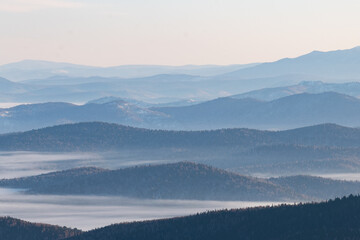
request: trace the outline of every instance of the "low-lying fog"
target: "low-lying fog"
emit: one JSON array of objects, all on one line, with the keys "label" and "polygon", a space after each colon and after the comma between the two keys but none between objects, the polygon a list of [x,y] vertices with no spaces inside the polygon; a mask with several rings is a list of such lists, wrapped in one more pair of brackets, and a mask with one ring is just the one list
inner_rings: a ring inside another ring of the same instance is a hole
[{"label": "low-lying fog", "polygon": [[9,102],[3,103],[5,102],[0,102],[0,108],[9,108],[14,107],[19,105],[28,104],[26,103],[17,103]]},{"label": "low-lying fog", "polygon": [[151,163],[165,163],[169,161],[153,159],[152,160],[140,159],[137,155],[129,152],[124,151],[120,153],[49,153],[27,152],[0,152],[0,179],[5,178],[11,178],[36,175],[49,172],[80,167],[87,167],[92,166],[110,169],[116,169],[135,165]]},{"label": "low-lying fog", "polygon": [[[63,170],[79,167],[87,167],[92,166],[110,169],[117,169],[137,165],[154,163],[158,164],[171,162],[186,161],[193,161],[211,165],[212,161],[206,161],[200,157],[193,156],[190,160],[187,155],[181,156],[181,153],[176,156],[177,152],[169,152],[163,151],[158,156],[152,152],[146,152],[143,150],[138,152],[129,151],[98,153],[54,153],[32,152],[0,152],[0,178],[12,178],[17,177],[30,176],[54,171]],[[341,180],[360,181],[360,173],[308,173],[304,172],[299,174],[305,174]],[[252,174],[252,176],[264,178],[277,177],[280,175],[275,175],[271,173]],[[284,173],[280,176],[287,176],[290,174]]]},{"label": "low-lying fog", "polygon": [[[0,102],[0,108],[10,108],[15,107],[20,105],[33,104],[37,104],[33,102],[32,103],[28,103],[22,102],[24,103],[14,102]],[[78,105],[82,105],[86,103],[84,102],[72,102],[72,104]]]},{"label": "low-lying fog", "polygon": [[25,195],[20,192],[9,189],[0,189],[0,212],[2,216],[10,216],[34,222],[41,222],[88,230],[104,226],[115,223],[130,221],[163,218],[193,214],[209,210],[239,208],[280,204],[273,202],[231,202],[209,201],[190,201],[168,200],[143,200],[115,197],[87,196],[66,196],[44,195]]},{"label": "low-lying fog", "polygon": [[[209,210],[229,208],[238,208],[278,204],[267,202],[231,202],[209,201],[189,201],[167,200],[140,200],[117,197],[85,196],[26,195],[18,191],[6,189],[0,189],[0,216],[9,216],[19,218],[30,221],[41,222],[77,228],[86,230],[111,224],[127,221],[151,219],[188,215]],[[47,153],[25,152],[0,152],[0,178],[9,178],[35,175],[48,172],[86,166],[95,166],[112,169],[147,163],[165,163],[164,158],[158,159],[153,155],[150,161],[145,157],[139,157],[138,154],[130,152],[112,153]],[[337,179],[360,180],[360,174],[349,173],[347,174],[333,174],[323,176]]]}]

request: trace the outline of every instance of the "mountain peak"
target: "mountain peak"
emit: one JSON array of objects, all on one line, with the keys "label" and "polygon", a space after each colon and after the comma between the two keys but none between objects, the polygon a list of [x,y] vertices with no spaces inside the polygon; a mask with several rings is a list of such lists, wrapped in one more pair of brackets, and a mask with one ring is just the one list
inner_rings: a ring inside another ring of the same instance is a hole
[{"label": "mountain peak", "polygon": [[5,78],[0,77],[0,82],[1,84],[6,83],[13,83],[11,81]]},{"label": "mountain peak", "polygon": [[355,51],[360,52],[360,46],[357,46],[351,49],[349,49]]},{"label": "mountain peak", "polygon": [[360,70],[359,66],[360,62],[360,47],[356,47],[351,49],[330,51],[313,51],[307,54],[292,58],[286,58],[273,62],[261,64],[250,68],[242,69],[226,74],[223,77],[234,79],[266,78],[283,76],[287,75],[302,74],[310,76],[315,76],[327,79],[335,79],[339,78],[342,82],[345,79],[352,79],[360,77]]}]

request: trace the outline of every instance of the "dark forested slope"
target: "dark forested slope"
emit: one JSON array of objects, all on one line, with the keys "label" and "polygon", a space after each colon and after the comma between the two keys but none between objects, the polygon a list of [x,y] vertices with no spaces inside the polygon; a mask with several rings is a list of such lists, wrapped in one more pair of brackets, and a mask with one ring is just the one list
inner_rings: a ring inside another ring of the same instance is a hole
[{"label": "dark forested slope", "polygon": [[338,199],[327,202],[295,205],[285,205],[274,207],[257,208],[241,210],[230,210],[209,212],[192,216],[161,220],[118,224],[94,230],[69,239],[76,240],[116,240],[120,239],[133,240],[162,240],[166,239],[179,240],[216,240],[220,239],[227,240],[239,239],[260,240],[305,240],[333,240],[337,239],[348,240],[360,239],[360,197],[351,196],[347,198]]},{"label": "dark forested slope", "polygon": [[351,194],[360,194],[360,182],[356,181],[351,181],[335,180],[327,178],[318,177],[312,176],[298,175],[296,176],[291,176],[275,178],[270,178],[269,181],[273,183],[283,187],[292,189],[298,193],[308,196],[310,196],[314,199],[322,199],[324,200],[333,198],[340,197]]},{"label": "dark forested slope", "polygon": [[108,195],[119,195],[129,197],[156,199],[186,199],[209,200],[247,200],[251,201],[262,200],[295,200],[304,199],[305,197],[295,192],[287,187],[284,188],[267,180],[239,175],[238,174],[225,171],[205,165],[186,162],[179,163],[148,166],[141,166],[115,170],[107,170],[95,168],[82,168],[40,175],[38,176],[21,178],[6,180],[0,180],[0,186],[7,187],[27,189],[32,193],[53,194],[85,194]]},{"label": "dark forested slope", "polygon": [[55,194],[70,194],[113,195],[146,199],[181,199],[214,200],[274,201],[322,200],[360,193],[360,182],[342,181],[310,176],[293,176],[267,179],[251,177],[242,175],[201,164],[186,162],[157,165],[147,165],[114,170],[109,170],[97,168],[80,168],[29,177],[0,180],[0,187],[28,189],[28,193]]},{"label": "dark forested slope", "polygon": [[222,239],[227,240],[238,239],[261,240],[265,239],[270,240],[301,240],[305,239],[312,240],[334,240],[338,239],[347,240],[353,240],[360,239],[360,197],[351,195],[348,197],[338,198],[326,202],[291,205],[284,205],[273,207],[264,207],[215,211],[208,212],[185,217],[180,217],[169,219],[147,221],[116,224],[83,233],[77,230],[42,224],[35,224],[7,217],[0,219],[0,238],[6,240],[56,240],[60,239],[77,240],[116,240],[120,239],[133,240],[162,240],[166,239],[181,240],[197,240],[201,239],[212,240]]},{"label": "dark forested slope", "polygon": [[175,147],[217,147],[221,146],[228,147],[250,147],[262,145],[287,144],[291,144],[313,146],[360,147],[360,129],[344,127],[332,124],[325,124],[291,130],[281,131],[264,131],[248,129],[226,129],[207,131],[177,131],[155,130],[136,128],[113,124],[97,122],[88,123],[67,124],[19,133],[6,134],[0,135],[0,150],[19,150],[42,151],[102,151],[129,148],[152,148]]},{"label": "dark forested slope", "polygon": [[3,240],[56,240],[78,235],[81,234],[81,230],[72,229],[64,227],[57,226],[45,224],[36,223],[32,223],[8,217],[0,217],[0,239]]}]

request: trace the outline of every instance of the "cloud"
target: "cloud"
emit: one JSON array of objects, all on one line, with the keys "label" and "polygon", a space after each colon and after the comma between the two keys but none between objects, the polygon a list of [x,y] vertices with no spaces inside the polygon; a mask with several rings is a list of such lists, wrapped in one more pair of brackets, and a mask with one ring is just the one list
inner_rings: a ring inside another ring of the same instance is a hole
[{"label": "cloud", "polygon": [[5,12],[17,12],[19,13],[28,12],[46,9],[53,8],[77,8],[82,6],[82,4],[78,2],[61,0],[1,0],[0,3],[0,11]]},{"label": "cloud", "polygon": [[230,202],[222,201],[171,200],[156,200],[134,199],[115,196],[93,196],[83,195],[79,196],[71,195],[36,195],[24,194],[15,190],[0,188],[0,213],[5,216],[10,216],[33,222],[40,222],[88,230],[101,227],[115,223],[165,218],[188,215],[213,210],[278,205],[282,202],[254,202],[234,201]]}]

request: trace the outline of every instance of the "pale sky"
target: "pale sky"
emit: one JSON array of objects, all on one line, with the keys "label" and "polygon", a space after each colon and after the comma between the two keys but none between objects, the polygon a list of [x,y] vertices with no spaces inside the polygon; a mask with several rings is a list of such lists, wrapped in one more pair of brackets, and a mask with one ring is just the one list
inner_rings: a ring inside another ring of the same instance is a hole
[{"label": "pale sky", "polygon": [[29,59],[58,61],[100,66],[106,66],[130,64],[150,64],[173,65],[196,64],[238,64],[256,62],[272,61],[285,57],[295,57],[316,50],[324,51],[351,48],[360,45],[360,0],[204,0],[29,0],[0,0],[0,64]]}]

